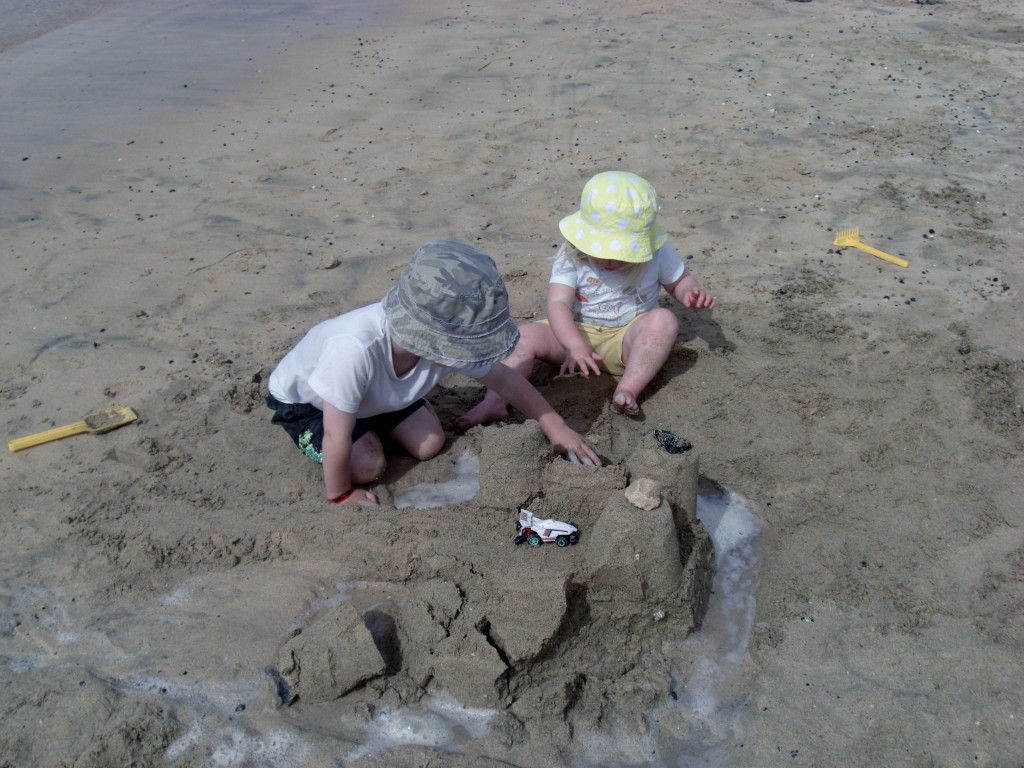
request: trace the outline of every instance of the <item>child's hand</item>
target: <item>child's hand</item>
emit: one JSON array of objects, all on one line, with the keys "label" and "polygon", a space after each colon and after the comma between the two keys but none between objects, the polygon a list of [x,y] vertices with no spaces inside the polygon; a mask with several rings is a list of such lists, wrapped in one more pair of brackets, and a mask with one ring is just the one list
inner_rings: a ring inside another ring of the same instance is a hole
[{"label": "child's hand", "polygon": [[379,504],[376,494],[361,488],[356,488],[346,500],[342,501],[340,505],[359,505],[366,506]]},{"label": "child's hand", "polygon": [[591,371],[596,375],[600,376],[600,369],[596,363],[603,360],[605,356],[597,354],[588,346],[584,346],[574,350],[566,347],[565,358],[560,369],[560,375],[566,375],[578,372],[584,376],[589,376]]},{"label": "child's hand", "polygon": [[703,289],[699,288],[694,288],[686,293],[681,302],[684,307],[699,309],[705,308],[709,309],[715,307],[715,299]]},{"label": "child's hand", "polygon": [[564,426],[553,437],[552,441],[558,453],[563,454],[573,453],[581,463],[590,466],[602,466],[601,459],[591,446],[587,444],[581,436],[569,427]]}]

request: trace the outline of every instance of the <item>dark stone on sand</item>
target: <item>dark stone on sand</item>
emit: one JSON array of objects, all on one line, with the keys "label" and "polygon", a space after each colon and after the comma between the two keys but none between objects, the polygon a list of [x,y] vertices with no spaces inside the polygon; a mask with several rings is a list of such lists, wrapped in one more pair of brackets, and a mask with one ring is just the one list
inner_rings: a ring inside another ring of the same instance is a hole
[{"label": "dark stone on sand", "polygon": [[654,432],[655,437],[660,445],[670,454],[682,453],[692,448],[692,444],[684,438],[678,436],[668,430],[659,429]]}]

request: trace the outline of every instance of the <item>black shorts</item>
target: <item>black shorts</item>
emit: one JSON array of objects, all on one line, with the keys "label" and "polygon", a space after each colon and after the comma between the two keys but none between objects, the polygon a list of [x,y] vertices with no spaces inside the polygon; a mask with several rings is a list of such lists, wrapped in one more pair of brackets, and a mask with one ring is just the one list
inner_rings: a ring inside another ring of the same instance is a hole
[{"label": "black shorts", "polygon": [[[268,393],[266,402],[268,407],[275,411],[271,422],[282,426],[295,442],[301,452],[318,463],[322,463],[322,442],[324,434],[323,411],[309,404],[294,404],[282,403]],[[382,414],[363,419],[357,419],[351,437],[353,443],[368,432],[374,432],[380,436],[385,437],[407,418],[428,403],[421,398],[399,411]]]}]

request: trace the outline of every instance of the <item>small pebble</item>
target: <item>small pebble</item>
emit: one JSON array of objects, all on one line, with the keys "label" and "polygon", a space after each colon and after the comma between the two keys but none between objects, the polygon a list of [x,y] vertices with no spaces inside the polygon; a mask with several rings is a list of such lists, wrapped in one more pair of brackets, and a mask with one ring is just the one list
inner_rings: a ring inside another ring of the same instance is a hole
[{"label": "small pebble", "polygon": [[630,484],[625,492],[625,496],[634,506],[647,511],[657,508],[661,503],[661,489],[658,483],[653,480],[646,478],[641,478]]}]

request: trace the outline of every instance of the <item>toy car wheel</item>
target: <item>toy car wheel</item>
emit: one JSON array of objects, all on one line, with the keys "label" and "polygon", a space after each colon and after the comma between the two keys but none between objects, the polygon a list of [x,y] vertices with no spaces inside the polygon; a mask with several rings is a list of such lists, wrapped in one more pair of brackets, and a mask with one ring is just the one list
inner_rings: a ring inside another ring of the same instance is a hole
[{"label": "toy car wheel", "polygon": [[556,538],[556,543],[559,548],[563,548],[569,545],[569,537],[565,535],[561,535]]},{"label": "toy car wheel", "polygon": [[568,542],[571,544],[575,545],[578,541],[578,533],[573,533],[568,536]]},{"label": "toy car wheel", "polygon": [[527,540],[527,541],[530,546],[535,548],[540,546],[542,542],[541,538],[537,533],[531,532]]}]

